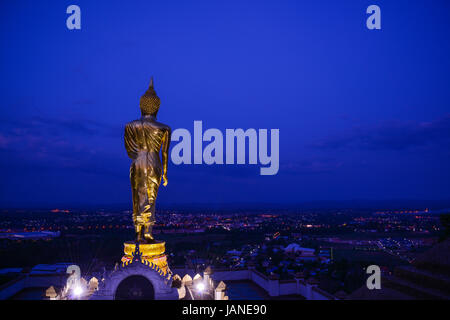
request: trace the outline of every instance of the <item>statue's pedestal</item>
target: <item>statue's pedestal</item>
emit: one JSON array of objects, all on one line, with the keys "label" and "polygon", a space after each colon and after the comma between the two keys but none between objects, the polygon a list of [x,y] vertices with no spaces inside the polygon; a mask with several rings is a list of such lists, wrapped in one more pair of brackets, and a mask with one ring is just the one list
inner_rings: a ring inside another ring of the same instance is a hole
[{"label": "statue's pedestal", "polygon": [[133,300],[138,299],[176,300],[181,298],[177,288],[172,286],[172,273],[168,266],[165,251],[165,242],[160,241],[156,241],[152,243],[142,243],[136,244],[134,241],[124,242],[124,255],[121,260],[121,264],[116,266],[112,271],[104,273],[103,278],[99,285],[98,289],[91,297],[92,300],[114,300],[129,299]]},{"label": "statue's pedestal", "polygon": [[[166,276],[169,271],[167,261],[167,257],[165,253],[165,242],[160,241],[156,241],[153,243],[139,243],[139,250],[141,254],[141,259],[147,262],[157,265]],[[131,262],[135,253],[136,249],[136,243],[132,241],[124,242],[124,255],[121,260],[122,263],[127,264]]]}]

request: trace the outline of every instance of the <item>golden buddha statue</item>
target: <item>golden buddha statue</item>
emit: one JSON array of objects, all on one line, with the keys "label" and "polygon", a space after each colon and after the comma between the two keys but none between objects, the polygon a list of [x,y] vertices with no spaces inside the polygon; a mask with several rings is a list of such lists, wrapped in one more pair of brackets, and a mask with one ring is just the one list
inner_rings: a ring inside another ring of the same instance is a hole
[{"label": "golden buddha statue", "polygon": [[[139,243],[151,243],[155,241],[152,235],[152,229],[155,222],[155,204],[161,178],[164,180],[163,185],[167,185],[168,154],[171,135],[171,130],[169,126],[156,121],[156,116],[160,106],[160,100],[155,91],[153,85],[153,78],[152,76],[149,88],[140,99],[141,118],[126,124],[124,137],[125,143],[125,147],[129,157],[133,160],[130,169],[130,178],[132,191],[133,213],[133,219],[136,235],[136,241]],[[159,155],[161,149],[162,163]]]}]

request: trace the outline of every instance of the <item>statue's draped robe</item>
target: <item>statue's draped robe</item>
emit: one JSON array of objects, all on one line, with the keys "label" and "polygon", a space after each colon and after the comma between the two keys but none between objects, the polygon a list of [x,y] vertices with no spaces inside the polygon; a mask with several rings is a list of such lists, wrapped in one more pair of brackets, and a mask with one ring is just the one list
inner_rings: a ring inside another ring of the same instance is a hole
[{"label": "statue's draped robe", "polygon": [[139,120],[136,120],[127,124],[125,128],[125,147],[129,156],[133,161],[130,168],[130,178],[132,190],[133,208],[133,221],[136,226],[155,222],[155,203],[159,186],[163,171],[167,170],[167,158],[164,162],[164,169],[159,156],[161,146],[163,149],[163,156],[167,157],[168,149],[170,141],[170,128],[163,124],[156,122],[154,117],[143,117]]}]

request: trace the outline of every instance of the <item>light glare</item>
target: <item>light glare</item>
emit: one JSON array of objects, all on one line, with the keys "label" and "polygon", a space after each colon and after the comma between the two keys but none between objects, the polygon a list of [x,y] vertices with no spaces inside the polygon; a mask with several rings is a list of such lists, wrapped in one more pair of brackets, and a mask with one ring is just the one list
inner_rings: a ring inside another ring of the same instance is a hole
[{"label": "light glare", "polygon": [[204,291],[205,287],[206,286],[202,283],[198,283],[196,287],[198,291],[199,290],[200,292]]},{"label": "light glare", "polygon": [[76,286],[73,290],[73,294],[77,297],[81,296],[83,292],[83,290],[80,286]]}]

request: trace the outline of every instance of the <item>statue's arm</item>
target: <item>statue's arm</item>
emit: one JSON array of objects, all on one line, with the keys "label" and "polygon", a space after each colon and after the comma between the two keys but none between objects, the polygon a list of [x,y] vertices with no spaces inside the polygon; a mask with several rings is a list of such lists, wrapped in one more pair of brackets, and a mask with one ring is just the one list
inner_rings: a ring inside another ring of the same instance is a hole
[{"label": "statue's arm", "polygon": [[163,138],[162,147],[162,155],[163,169],[163,173],[164,185],[167,185],[167,173],[169,154],[169,148],[171,140],[171,131],[170,127],[167,127],[167,129],[164,134]]},{"label": "statue's arm", "polygon": [[134,131],[131,125],[127,124],[125,128],[124,138],[125,146],[128,156],[132,159],[136,159],[137,157],[138,147],[136,143]]}]

